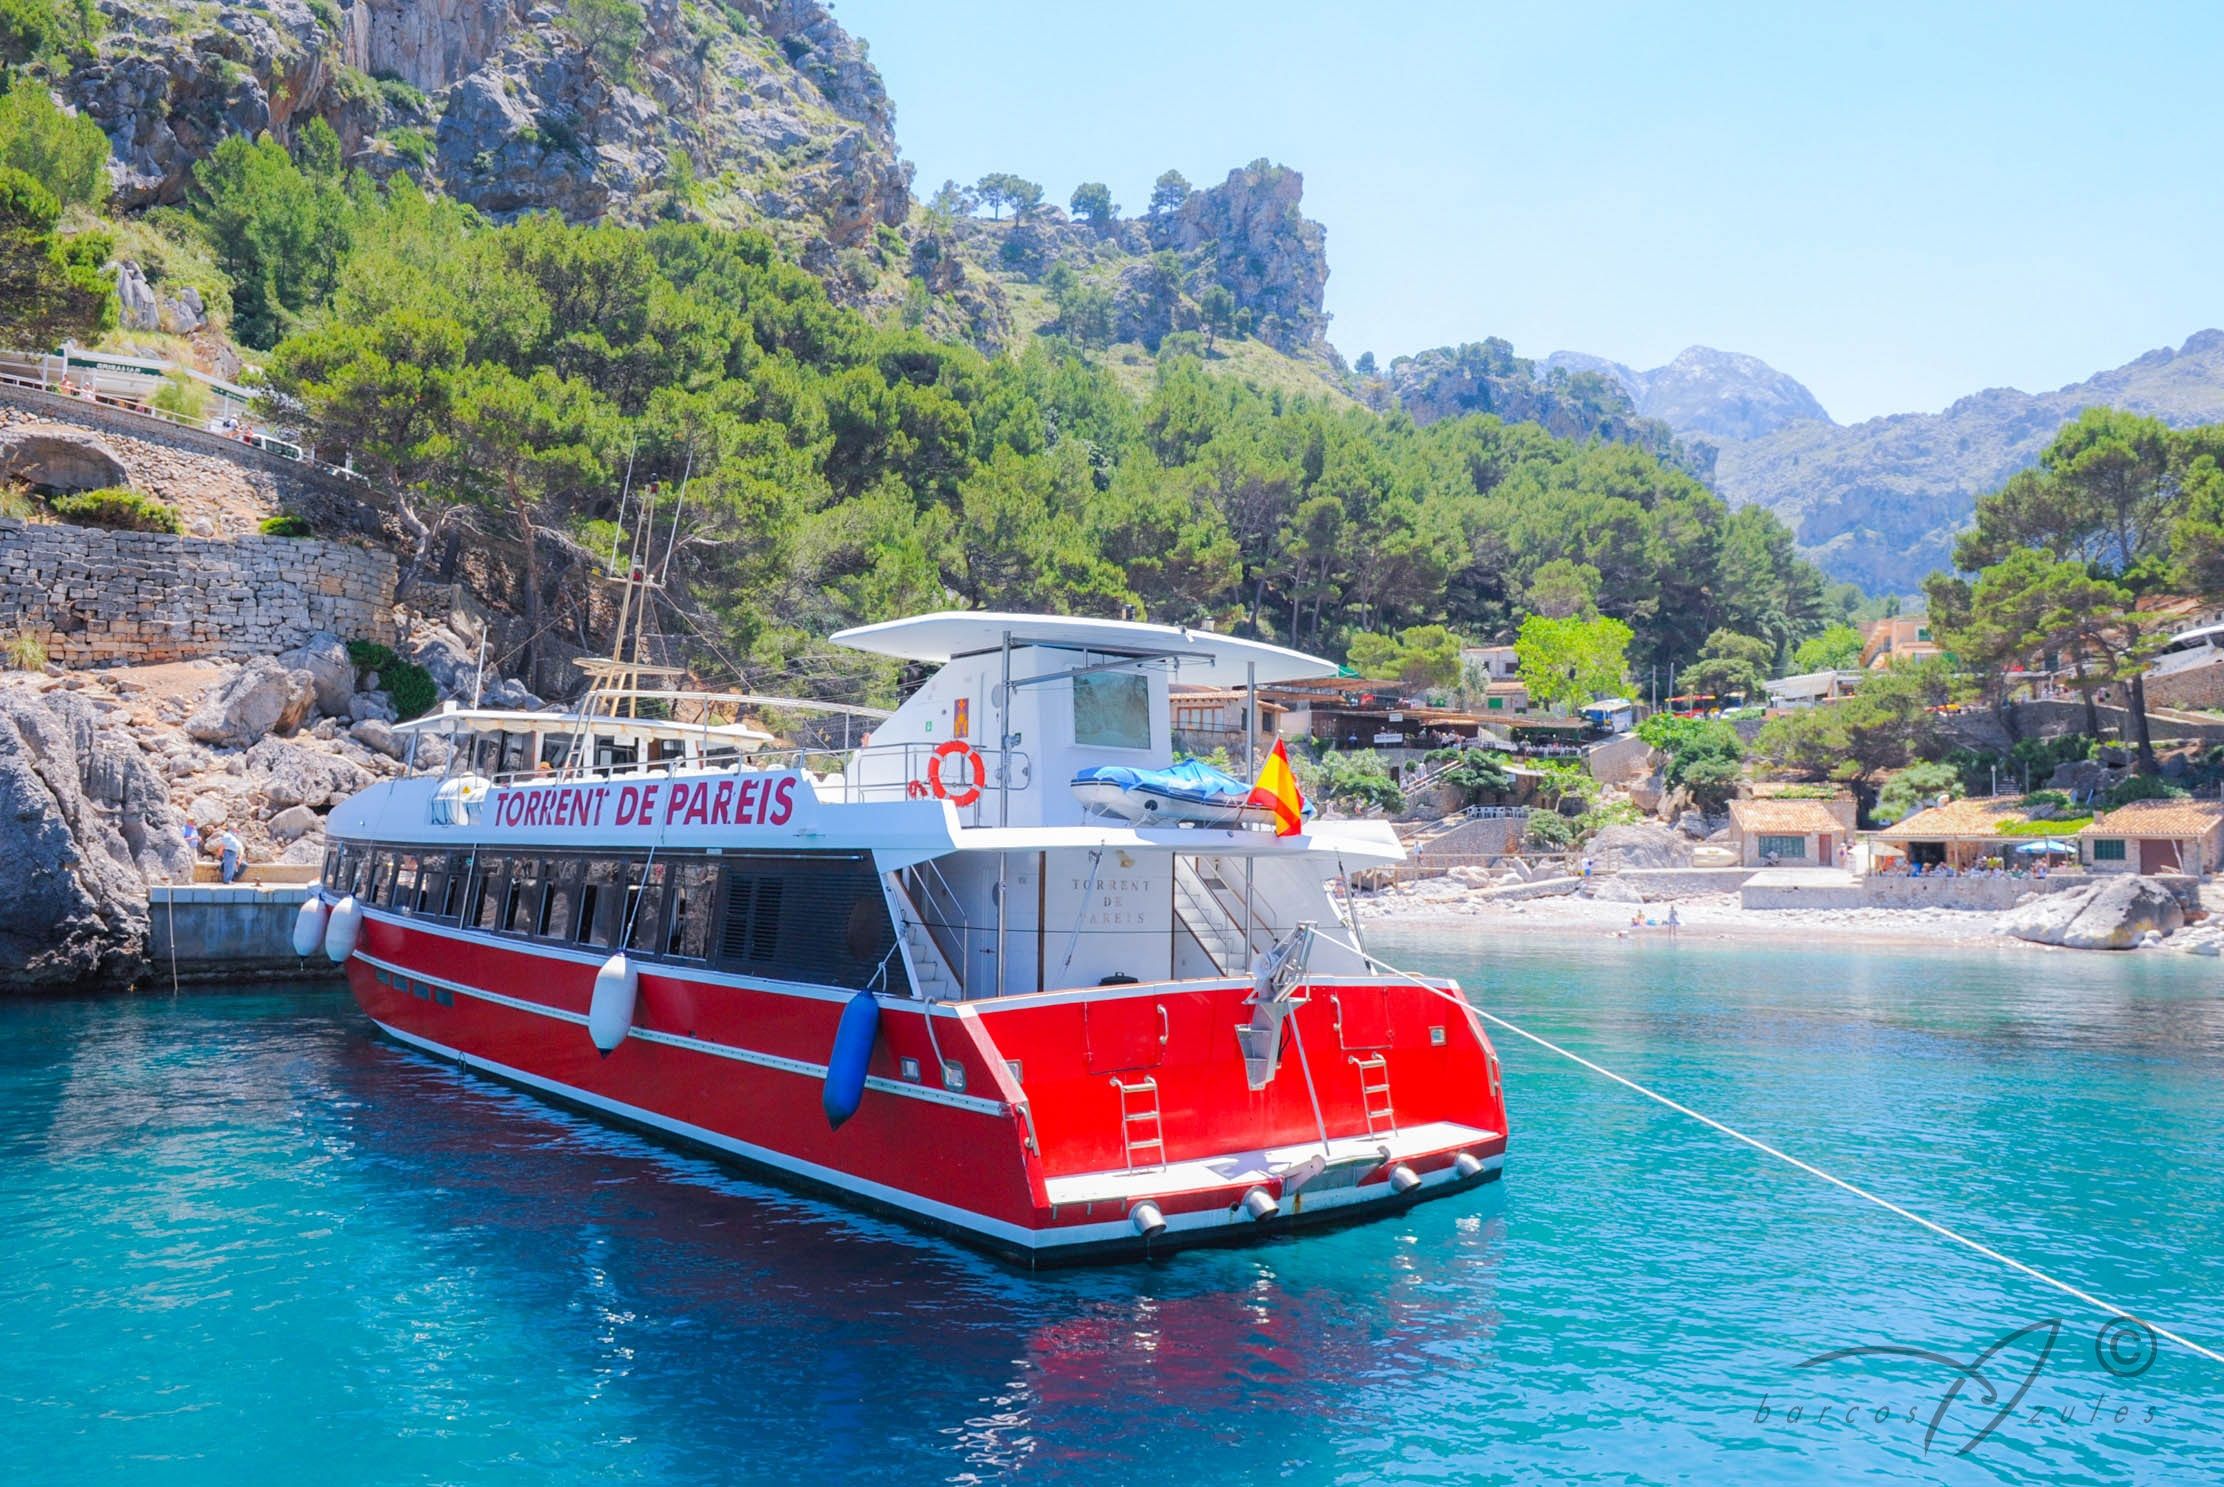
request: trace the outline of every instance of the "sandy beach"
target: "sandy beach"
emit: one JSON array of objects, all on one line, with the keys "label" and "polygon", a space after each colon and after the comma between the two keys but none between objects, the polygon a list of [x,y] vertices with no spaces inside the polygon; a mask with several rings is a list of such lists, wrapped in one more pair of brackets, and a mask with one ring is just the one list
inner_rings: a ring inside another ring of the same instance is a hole
[{"label": "sandy beach", "polygon": [[2051,949],[1999,933],[1997,912],[1932,909],[1745,910],[1734,893],[1679,899],[1672,904],[1680,923],[1676,928],[1631,928],[1633,911],[1660,924],[1672,906],[1665,902],[1636,905],[1570,896],[1503,902],[1469,892],[1449,881],[1423,880],[1414,891],[1362,896],[1358,901],[1362,924],[1477,927],[1507,933],[1628,935],[1696,940],[1824,940],[1841,943],[1954,945],[1969,948]]}]

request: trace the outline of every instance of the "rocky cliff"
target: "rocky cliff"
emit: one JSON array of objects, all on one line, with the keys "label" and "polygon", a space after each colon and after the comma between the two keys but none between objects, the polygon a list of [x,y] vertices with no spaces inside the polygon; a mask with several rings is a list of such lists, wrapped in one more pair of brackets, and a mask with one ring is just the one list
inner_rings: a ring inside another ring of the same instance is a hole
[{"label": "rocky cliff", "polygon": [[1877,591],[1910,592],[1930,571],[1950,565],[1953,540],[1972,518],[1976,497],[2032,463],[2059,428],[2087,406],[2114,406],[2154,416],[2176,427],[2224,419],[2224,331],[2204,330],[2173,351],[2165,347],[2079,383],[2041,394],[1994,388],[1960,400],[1939,414],[1900,414],[1843,427],[1813,421],[1790,424],[1756,440],[1723,440],[1715,459],[1715,487],[1734,504],[1765,504],[1790,526],[1807,553],[1831,575]]},{"label": "rocky cliff", "polygon": [[864,52],[814,0],[727,0],[717,7],[647,0],[636,18],[637,44],[621,24],[615,34],[554,4],[504,0],[226,0],[101,0],[111,22],[97,57],[62,78],[60,91],[110,133],[118,206],[129,209],[182,200],[193,165],[227,136],[269,133],[284,143],[312,117],[333,125],[348,161],[381,176],[403,171],[499,217],[547,208],[574,220],[690,214],[770,226],[807,258],[865,242],[876,226],[901,224],[909,210],[909,168],[897,160],[891,104]]},{"label": "rocky cliff", "polygon": [[1664,423],[1679,436],[1713,441],[1758,438],[1795,423],[1833,423],[1828,414],[1805,386],[1756,357],[1698,346],[1686,349],[1667,365],[1646,371],[1580,352],[1554,351],[1542,364],[1548,371],[1591,372],[1610,376],[1626,391],[1639,415]]},{"label": "rocky cliff", "polygon": [[1379,408],[1399,407],[1421,424],[1470,413],[1488,413],[1510,422],[1536,422],[1562,438],[1597,438],[1636,445],[1705,475],[1705,466],[1680,447],[1666,423],[1643,416],[1619,379],[1600,370],[1545,366],[1516,355],[1508,341],[1494,337],[1482,342],[1437,348],[1393,360],[1384,375],[1363,383],[1368,401]]}]

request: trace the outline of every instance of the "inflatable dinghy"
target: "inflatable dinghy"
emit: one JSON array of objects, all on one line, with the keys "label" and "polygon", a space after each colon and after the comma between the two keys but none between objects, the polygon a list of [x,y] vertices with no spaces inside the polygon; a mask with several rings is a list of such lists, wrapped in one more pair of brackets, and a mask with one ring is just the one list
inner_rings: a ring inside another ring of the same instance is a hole
[{"label": "inflatable dinghy", "polygon": [[1271,804],[1251,804],[1251,787],[1197,759],[1186,759],[1167,769],[1149,770],[1117,766],[1093,766],[1077,772],[1070,785],[1076,797],[1086,807],[1139,825],[1182,824],[1225,828],[1245,824],[1274,824],[1275,814]]}]

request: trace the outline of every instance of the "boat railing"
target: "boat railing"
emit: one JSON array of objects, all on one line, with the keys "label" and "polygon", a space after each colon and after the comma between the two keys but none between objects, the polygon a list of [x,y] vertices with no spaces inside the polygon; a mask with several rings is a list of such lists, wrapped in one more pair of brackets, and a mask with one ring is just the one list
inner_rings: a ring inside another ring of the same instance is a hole
[{"label": "boat railing", "polygon": [[928,935],[942,960],[957,978],[956,998],[964,999],[971,966],[974,928],[966,918],[961,900],[937,865],[930,858],[906,870],[909,903],[919,916],[913,923]]},{"label": "boat railing", "polygon": [[[545,765],[497,772],[486,778],[496,787],[666,777],[682,773],[800,771],[810,777],[822,803],[938,798],[960,799],[973,816],[1004,787],[1019,792],[1032,787],[1032,756],[1017,750],[971,749],[979,767],[933,743],[910,742],[860,746],[844,752],[820,749],[721,751],[713,747],[707,755],[625,760],[596,764]],[[579,732],[592,732],[598,719],[580,721]]]}]

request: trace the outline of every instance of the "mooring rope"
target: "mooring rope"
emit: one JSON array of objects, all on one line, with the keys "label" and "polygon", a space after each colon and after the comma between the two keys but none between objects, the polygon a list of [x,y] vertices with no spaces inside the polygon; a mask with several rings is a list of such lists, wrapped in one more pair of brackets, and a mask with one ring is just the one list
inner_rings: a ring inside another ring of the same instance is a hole
[{"label": "mooring rope", "polygon": [[2133,1322],[2209,1361],[2224,1363],[2224,1355],[2152,1322],[2125,1308],[2092,1294],[2007,1255],[1685,1105],[1425,981],[1384,962],[1353,945],[1315,929],[1315,936],[1352,952],[1381,971],[1403,979],[1463,1009],[1472,1017],[1483,1019],[1657,1103],[1966,1248],[2043,1283],[2090,1306]]}]

